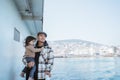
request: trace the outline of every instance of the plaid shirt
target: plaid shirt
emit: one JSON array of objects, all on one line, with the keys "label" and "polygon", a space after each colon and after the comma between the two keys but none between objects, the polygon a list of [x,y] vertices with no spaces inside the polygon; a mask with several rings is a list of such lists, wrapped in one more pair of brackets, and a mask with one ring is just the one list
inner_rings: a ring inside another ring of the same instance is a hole
[{"label": "plaid shirt", "polygon": [[52,70],[54,58],[53,53],[53,51],[50,47],[46,46],[44,48],[40,53],[38,64],[38,79],[45,79],[45,71],[49,71],[50,72]]}]

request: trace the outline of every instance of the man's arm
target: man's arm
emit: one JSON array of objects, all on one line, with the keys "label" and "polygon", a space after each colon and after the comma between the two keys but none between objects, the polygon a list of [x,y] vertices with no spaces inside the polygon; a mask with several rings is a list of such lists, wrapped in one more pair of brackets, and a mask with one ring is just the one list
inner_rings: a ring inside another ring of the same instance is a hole
[{"label": "man's arm", "polygon": [[45,63],[46,67],[45,71],[46,69],[46,74],[50,76],[52,75],[50,73],[53,67],[54,61],[54,59],[53,50],[50,48],[47,53],[47,57]]}]

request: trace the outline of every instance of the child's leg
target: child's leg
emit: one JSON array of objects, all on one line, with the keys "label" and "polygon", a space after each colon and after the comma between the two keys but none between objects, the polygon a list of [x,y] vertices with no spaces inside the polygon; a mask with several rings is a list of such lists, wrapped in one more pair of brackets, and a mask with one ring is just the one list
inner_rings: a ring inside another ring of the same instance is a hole
[{"label": "child's leg", "polygon": [[29,77],[34,78],[34,74],[36,69],[36,66],[35,63],[30,72],[30,73]]},{"label": "child's leg", "polygon": [[[36,69],[35,61],[34,58],[28,57],[26,57],[27,64],[28,62],[30,66],[31,65],[30,67],[32,67],[30,71],[29,77],[30,79],[31,80],[31,78],[34,78],[34,74]],[[28,78],[28,80],[29,80],[29,79]]]},{"label": "child's leg", "polygon": [[28,64],[27,68],[26,65],[20,74],[21,77],[24,77],[25,72],[26,74],[27,69],[33,67],[33,65],[34,67],[33,62],[26,63]]},{"label": "child's leg", "polygon": [[33,67],[35,63],[33,62],[29,62],[28,65],[29,68]]},{"label": "child's leg", "polygon": [[27,68],[28,66],[30,68],[34,66],[33,64],[34,62],[34,58],[30,57],[26,57],[27,64]]}]

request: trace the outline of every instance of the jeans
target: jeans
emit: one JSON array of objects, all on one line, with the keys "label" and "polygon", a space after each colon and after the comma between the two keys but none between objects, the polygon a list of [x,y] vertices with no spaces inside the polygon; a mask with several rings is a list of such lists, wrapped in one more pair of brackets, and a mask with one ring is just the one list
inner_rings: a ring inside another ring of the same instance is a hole
[{"label": "jeans", "polygon": [[[35,65],[31,68],[30,72],[29,77],[34,78],[34,74],[36,69],[36,65],[34,64]],[[26,58],[27,63],[32,62],[34,62],[35,64],[35,62],[34,58],[30,57],[26,57],[25,60]],[[26,66],[23,70],[23,72],[26,72]]]}]

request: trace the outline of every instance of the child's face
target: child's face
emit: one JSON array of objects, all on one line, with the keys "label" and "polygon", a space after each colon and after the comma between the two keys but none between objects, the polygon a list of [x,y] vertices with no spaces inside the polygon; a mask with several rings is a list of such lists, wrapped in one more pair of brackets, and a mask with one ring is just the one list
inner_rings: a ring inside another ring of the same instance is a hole
[{"label": "child's face", "polygon": [[36,40],[33,40],[29,42],[30,45],[34,45],[35,41]]}]

